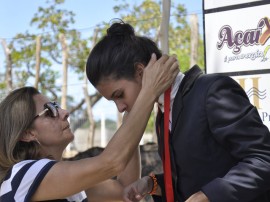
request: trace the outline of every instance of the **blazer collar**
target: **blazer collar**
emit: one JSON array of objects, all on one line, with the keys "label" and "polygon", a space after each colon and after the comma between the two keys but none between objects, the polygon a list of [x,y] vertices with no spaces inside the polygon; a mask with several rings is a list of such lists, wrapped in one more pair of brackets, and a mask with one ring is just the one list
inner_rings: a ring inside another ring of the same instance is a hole
[{"label": "blazer collar", "polygon": [[172,117],[172,121],[171,134],[173,134],[176,124],[183,107],[183,98],[189,91],[192,87],[198,77],[203,74],[202,70],[196,65],[193,66],[193,67],[184,73],[185,75],[180,85],[174,101],[172,111],[173,109]]}]

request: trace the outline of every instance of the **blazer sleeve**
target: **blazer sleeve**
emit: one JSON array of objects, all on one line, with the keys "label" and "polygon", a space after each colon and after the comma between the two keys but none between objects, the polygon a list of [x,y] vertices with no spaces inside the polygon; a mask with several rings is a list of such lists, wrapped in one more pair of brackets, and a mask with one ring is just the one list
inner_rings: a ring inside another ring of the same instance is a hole
[{"label": "blazer sleeve", "polygon": [[204,186],[202,190],[211,201],[225,202],[246,201],[250,201],[270,189],[270,136],[268,128],[263,123],[256,108],[251,104],[245,92],[236,81],[229,77],[218,77],[212,84],[208,90],[207,96],[205,101],[207,117],[210,129],[216,141],[230,153],[239,162],[227,172],[225,176],[215,179]]}]

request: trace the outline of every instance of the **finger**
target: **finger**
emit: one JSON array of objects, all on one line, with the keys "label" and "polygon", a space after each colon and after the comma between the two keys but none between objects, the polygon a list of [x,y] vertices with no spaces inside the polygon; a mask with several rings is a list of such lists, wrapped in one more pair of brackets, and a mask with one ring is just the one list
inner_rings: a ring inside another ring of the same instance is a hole
[{"label": "finger", "polygon": [[163,54],[158,60],[159,63],[161,64],[165,64],[166,62],[169,58],[170,57],[166,54]]},{"label": "finger", "polygon": [[135,198],[138,200],[140,200],[144,197],[140,194],[136,194]]},{"label": "finger", "polygon": [[123,195],[123,200],[126,202],[131,202],[135,201],[135,197],[133,193],[127,193]]},{"label": "finger", "polygon": [[180,70],[180,68],[178,60],[176,60],[172,65],[171,67],[173,71],[179,72]]},{"label": "finger", "polygon": [[144,194],[139,193],[135,195],[134,198],[139,201],[143,199],[145,196],[145,194]]},{"label": "finger", "polygon": [[150,60],[147,65],[147,67],[152,66],[157,60],[156,54],[154,53],[152,53]]},{"label": "finger", "polygon": [[[178,60],[176,60],[173,62],[169,65],[168,64],[168,69],[167,67],[168,71],[173,72],[177,71],[178,73],[180,71],[179,67],[179,63]],[[171,61],[173,61],[172,59]]]},{"label": "finger", "polygon": [[179,68],[178,71],[175,71],[172,76],[173,81],[175,81],[176,78],[179,72]]},{"label": "finger", "polygon": [[172,74],[170,78],[174,81],[178,74],[180,72],[178,67],[176,65],[176,67],[172,72]]},{"label": "finger", "polygon": [[178,64],[177,66],[176,64],[174,69],[170,69],[170,73],[165,77],[164,76],[165,81],[164,81],[168,86],[172,84],[175,80],[179,72]]},{"label": "finger", "polygon": [[174,64],[177,60],[177,59],[176,55],[173,55],[172,57],[171,55],[165,63],[165,65],[170,66]]}]

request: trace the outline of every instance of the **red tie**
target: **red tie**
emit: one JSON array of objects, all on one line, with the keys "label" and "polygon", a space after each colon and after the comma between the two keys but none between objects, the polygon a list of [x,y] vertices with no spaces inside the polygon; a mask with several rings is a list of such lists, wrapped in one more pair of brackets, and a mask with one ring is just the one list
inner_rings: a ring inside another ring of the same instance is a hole
[{"label": "red tie", "polygon": [[171,87],[165,91],[164,106],[164,154],[163,161],[164,177],[165,187],[166,197],[166,201],[169,202],[174,202],[174,196],[172,183],[171,164],[170,158],[169,139],[169,126],[170,106],[170,99]]}]

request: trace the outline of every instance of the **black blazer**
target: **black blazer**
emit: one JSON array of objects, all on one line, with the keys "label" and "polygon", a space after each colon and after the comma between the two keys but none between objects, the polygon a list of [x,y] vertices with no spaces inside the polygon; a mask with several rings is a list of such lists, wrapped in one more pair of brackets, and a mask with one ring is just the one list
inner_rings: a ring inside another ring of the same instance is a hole
[{"label": "black blazer", "polygon": [[[193,194],[201,190],[204,192],[211,202],[269,202],[268,190],[270,190],[270,134],[268,129],[262,122],[257,110],[250,102],[246,94],[239,84],[230,77],[215,74],[203,75],[198,66],[195,66],[186,73],[175,98],[172,111],[172,127],[170,137],[170,146],[173,178],[176,201],[184,201]],[[159,113],[156,120],[157,133],[159,148],[159,153],[162,159],[163,151],[163,114]],[[163,184],[163,177],[161,174],[158,178],[159,184]],[[164,194],[164,186],[162,189]],[[165,198],[163,195],[163,202]]]}]

